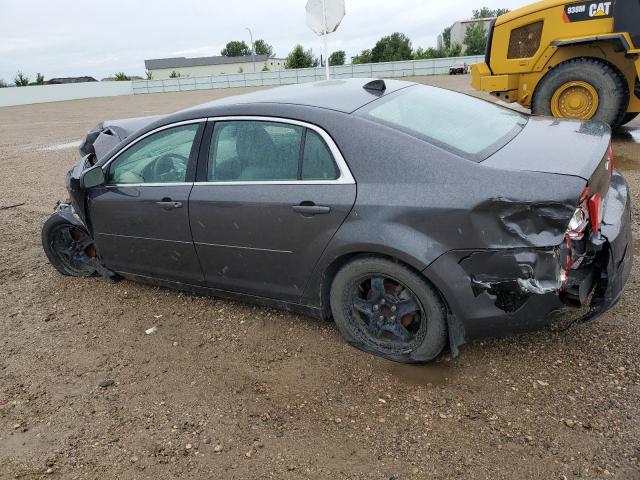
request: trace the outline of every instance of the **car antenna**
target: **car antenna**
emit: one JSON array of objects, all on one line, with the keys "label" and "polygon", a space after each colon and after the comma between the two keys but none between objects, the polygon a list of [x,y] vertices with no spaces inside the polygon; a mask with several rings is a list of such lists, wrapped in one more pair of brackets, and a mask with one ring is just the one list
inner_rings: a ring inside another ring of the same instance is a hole
[{"label": "car antenna", "polygon": [[384,81],[385,80],[378,79],[369,82],[363,86],[364,89],[368,91],[374,92],[378,92],[383,93],[386,89],[386,85]]}]

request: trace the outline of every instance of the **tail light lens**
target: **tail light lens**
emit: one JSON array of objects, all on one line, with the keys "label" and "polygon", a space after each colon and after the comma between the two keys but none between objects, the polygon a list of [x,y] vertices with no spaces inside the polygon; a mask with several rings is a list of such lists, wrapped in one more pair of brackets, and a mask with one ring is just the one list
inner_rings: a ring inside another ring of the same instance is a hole
[{"label": "tail light lens", "polygon": [[585,187],[580,197],[579,204],[574,213],[569,223],[566,235],[573,240],[579,240],[583,238],[586,228],[590,223],[592,232],[598,232],[602,223],[603,207],[603,202],[601,197],[597,192],[589,198],[589,188]]},{"label": "tail light lens", "polygon": [[613,175],[614,165],[614,154],[613,145],[611,144],[610,143],[609,147],[607,163],[607,167],[610,173],[610,175]]},{"label": "tail light lens", "polygon": [[589,215],[591,223],[592,231],[595,232],[599,231],[602,219],[603,207],[603,203],[600,195],[596,192],[588,201],[588,207]]},{"label": "tail light lens", "polygon": [[566,236],[571,240],[581,240],[584,236],[584,232],[589,224],[590,218],[589,202],[588,198],[589,194],[589,188],[585,187],[579,199],[579,204],[574,213],[570,221],[567,229]]},{"label": "tail light lens", "polygon": [[589,223],[589,215],[588,210],[581,205],[575,210],[574,214],[569,223],[567,231],[567,236],[573,240],[579,240],[583,238],[585,229]]}]

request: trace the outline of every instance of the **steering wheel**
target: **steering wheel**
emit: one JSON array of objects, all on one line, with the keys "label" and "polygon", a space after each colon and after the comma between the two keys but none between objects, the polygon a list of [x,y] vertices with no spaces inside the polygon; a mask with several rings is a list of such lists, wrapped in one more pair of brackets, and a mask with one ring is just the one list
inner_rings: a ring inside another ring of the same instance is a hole
[{"label": "steering wheel", "polygon": [[185,179],[188,158],[176,153],[167,153],[156,159],[153,165],[153,175],[154,181],[161,182],[180,180]]}]

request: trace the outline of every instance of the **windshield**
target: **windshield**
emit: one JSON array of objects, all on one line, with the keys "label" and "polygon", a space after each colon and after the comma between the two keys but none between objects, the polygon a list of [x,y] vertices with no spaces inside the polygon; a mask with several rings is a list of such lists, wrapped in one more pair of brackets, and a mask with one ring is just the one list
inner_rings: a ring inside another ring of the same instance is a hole
[{"label": "windshield", "polygon": [[518,134],[526,123],[527,117],[512,110],[473,97],[448,90],[421,85],[416,85],[393,93],[371,103],[359,110],[357,114],[425,140],[468,159],[479,162],[485,159],[506,144]]}]

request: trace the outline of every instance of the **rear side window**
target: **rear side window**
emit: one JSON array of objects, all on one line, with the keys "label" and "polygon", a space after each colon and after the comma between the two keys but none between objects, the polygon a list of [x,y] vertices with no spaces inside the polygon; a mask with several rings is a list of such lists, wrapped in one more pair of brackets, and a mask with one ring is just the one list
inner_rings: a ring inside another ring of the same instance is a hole
[{"label": "rear side window", "polygon": [[303,181],[336,180],[340,174],[329,148],[319,134],[310,129],[286,123],[264,121],[241,120],[219,122],[215,124],[209,155],[207,178],[210,182]]},{"label": "rear side window", "polygon": [[208,181],[280,181],[297,180],[301,141],[304,129],[298,126],[280,123],[256,121],[231,121],[217,123],[214,129],[209,158]]},{"label": "rear side window", "polygon": [[474,161],[482,161],[511,140],[522,128],[526,123],[526,117],[512,110],[466,95],[443,89],[420,85],[416,85],[387,95],[359,110],[357,114],[369,119],[404,132]]},{"label": "rear side window", "polygon": [[307,130],[303,155],[302,176],[302,180],[336,180],[339,176],[339,172],[331,154],[322,138],[315,132],[311,130]]},{"label": "rear side window", "polygon": [[511,31],[508,53],[508,59],[528,58],[534,56],[539,49],[544,21],[539,21],[515,29]]}]

